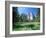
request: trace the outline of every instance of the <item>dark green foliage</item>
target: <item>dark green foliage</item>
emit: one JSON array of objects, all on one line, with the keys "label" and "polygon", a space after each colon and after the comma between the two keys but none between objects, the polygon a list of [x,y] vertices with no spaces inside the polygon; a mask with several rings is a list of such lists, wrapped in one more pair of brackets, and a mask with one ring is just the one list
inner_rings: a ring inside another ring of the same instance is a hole
[{"label": "dark green foliage", "polygon": [[27,18],[27,15],[22,13],[21,16],[21,22],[26,22]]},{"label": "dark green foliage", "polygon": [[17,29],[25,27],[20,25],[21,24],[14,24],[13,27],[13,31],[15,29],[16,30]]},{"label": "dark green foliage", "polygon": [[18,22],[19,20],[19,14],[16,6],[16,9],[14,6],[13,9],[13,22]]},{"label": "dark green foliage", "polygon": [[32,28],[36,25],[32,24],[27,27],[30,27]]},{"label": "dark green foliage", "polygon": [[18,25],[17,24],[15,28],[23,28],[25,26]]}]

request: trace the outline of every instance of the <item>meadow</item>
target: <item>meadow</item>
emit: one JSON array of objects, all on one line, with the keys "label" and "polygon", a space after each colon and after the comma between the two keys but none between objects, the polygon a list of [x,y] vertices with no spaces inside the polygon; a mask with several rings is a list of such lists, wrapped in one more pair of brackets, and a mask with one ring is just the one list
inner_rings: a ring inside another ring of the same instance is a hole
[{"label": "meadow", "polygon": [[21,31],[32,30],[40,30],[40,22],[18,22],[14,23],[14,25],[13,30],[16,31]]}]

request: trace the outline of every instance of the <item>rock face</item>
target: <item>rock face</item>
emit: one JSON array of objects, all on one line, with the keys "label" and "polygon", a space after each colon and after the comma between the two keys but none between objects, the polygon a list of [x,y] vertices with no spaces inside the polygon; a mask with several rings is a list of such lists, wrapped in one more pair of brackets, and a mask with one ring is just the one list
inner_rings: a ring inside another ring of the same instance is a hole
[{"label": "rock face", "polygon": [[27,14],[27,18],[30,22],[31,21],[33,20],[33,16],[31,12]]}]

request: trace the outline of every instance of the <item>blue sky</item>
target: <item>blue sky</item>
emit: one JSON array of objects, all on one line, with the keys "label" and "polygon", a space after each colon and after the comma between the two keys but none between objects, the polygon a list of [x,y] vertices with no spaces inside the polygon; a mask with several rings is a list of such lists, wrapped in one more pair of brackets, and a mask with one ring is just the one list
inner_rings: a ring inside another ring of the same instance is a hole
[{"label": "blue sky", "polygon": [[24,13],[25,13],[25,14],[30,12],[34,15],[38,13],[36,12],[40,11],[36,8],[26,7],[18,7],[18,10],[19,14]]},{"label": "blue sky", "polygon": [[26,7],[19,7],[17,8],[20,15],[22,13],[26,14],[30,12],[34,15],[38,13],[37,12],[40,10],[36,8]]}]

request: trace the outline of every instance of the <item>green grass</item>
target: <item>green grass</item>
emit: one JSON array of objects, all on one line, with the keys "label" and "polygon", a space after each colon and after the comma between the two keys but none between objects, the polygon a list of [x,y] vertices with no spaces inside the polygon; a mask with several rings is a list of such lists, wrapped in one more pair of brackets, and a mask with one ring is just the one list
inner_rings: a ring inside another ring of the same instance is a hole
[{"label": "green grass", "polygon": [[19,31],[30,30],[40,30],[40,23],[38,22],[16,22],[18,23],[14,23],[13,26],[13,31]]}]

